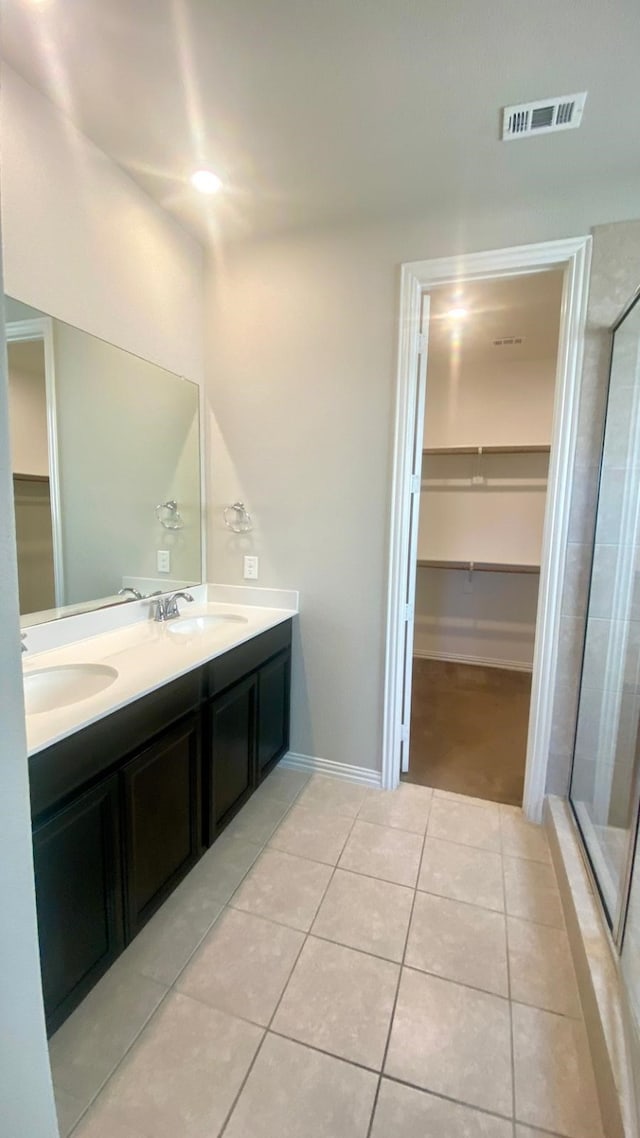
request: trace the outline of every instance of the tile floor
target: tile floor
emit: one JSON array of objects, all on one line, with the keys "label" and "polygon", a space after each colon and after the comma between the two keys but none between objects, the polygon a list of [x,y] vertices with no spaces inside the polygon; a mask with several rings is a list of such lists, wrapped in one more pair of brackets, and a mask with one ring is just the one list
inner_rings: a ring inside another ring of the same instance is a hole
[{"label": "tile floor", "polygon": [[593,1075],[559,897],[544,832],[526,823],[519,809],[408,784],[392,793],[278,768],[122,957],[50,1042],[61,1133],[79,1138],[406,1138],[603,1138]]}]

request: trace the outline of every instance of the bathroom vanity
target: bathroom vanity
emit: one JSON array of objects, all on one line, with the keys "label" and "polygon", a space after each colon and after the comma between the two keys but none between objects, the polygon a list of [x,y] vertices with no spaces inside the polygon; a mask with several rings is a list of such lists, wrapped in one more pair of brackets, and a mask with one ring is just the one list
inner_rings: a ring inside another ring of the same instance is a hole
[{"label": "bathroom vanity", "polygon": [[[172,628],[156,629],[151,621],[45,654],[48,660],[95,659],[102,640],[103,662],[117,663],[121,686],[76,704],[91,721],[69,731],[71,709],[26,716],[41,745],[29,756],[36,892],[45,1009],[49,1033],[56,1030],[213,842],[288,748],[292,611],[246,608],[249,617],[227,616],[245,623],[219,629],[212,615],[221,605],[192,606]],[[55,734],[63,722],[64,736],[42,747],[47,729]],[[155,681],[150,691],[150,673],[144,669],[155,669]],[[141,694],[131,696],[138,676]],[[108,700],[122,704],[108,711]]]}]

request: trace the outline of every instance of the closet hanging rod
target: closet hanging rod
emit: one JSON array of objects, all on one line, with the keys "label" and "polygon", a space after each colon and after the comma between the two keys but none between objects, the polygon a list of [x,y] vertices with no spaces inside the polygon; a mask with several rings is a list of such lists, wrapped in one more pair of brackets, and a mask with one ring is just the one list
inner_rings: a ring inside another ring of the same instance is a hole
[{"label": "closet hanging rod", "polygon": [[469,572],[494,572],[536,574],[540,573],[540,566],[531,564],[505,563],[427,559],[418,558],[417,563],[418,567],[463,570]]},{"label": "closet hanging rod", "polygon": [[550,453],[550,445],[525,445],[515,446],[466,446],[444,447],[431,447],[423,449],[423,455],[499,454],[527,454]]}]

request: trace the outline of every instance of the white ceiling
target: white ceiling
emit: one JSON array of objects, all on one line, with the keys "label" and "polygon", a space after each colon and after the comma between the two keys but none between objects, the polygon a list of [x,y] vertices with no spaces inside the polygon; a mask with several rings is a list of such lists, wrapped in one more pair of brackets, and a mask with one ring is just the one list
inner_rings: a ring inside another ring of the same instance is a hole
[{"label": "white ceiling", "polygon": [[[639,95],[640,3],[634,0],[539,0],[520,5],[511,0],[3,0],[3,54],[11,66],[63,108],[92,140],[126,169],[162,205],[199,232],[243,237],[293,227],[448,211],[494,210],[570,193],[577,183],[595,184],[640,177],[640,99]],[[507,104],[586,90],[590,93],[580,130],[502,144],[499,140],[500,108]],[[216,199],[198,199],[186,181],[191,170],[204,164],[220,172],[228,189]]]},{"label": "white ceiling", "polygon": [[[476,360],[492,360],[498,362],[514,359],[543,359],[555,356],[557,351],[563,283],[563,270],[553,270],[515,276],[467,282],[460,286],[444,286],[432,290],[429,329],[429,358],[436,353],[448,358],[454,341]],[[496,347],[493,340],[513,337],[523,340],[520,344]],[[449,310],[463,307],[468,313],[463,319],[452,319],[447,315]]]}]

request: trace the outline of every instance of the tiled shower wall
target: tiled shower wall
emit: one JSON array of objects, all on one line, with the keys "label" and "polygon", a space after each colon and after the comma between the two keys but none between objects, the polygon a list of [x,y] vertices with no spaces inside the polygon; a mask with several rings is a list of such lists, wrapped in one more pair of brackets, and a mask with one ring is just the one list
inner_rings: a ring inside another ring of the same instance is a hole
[{"label": "tiled shower wall", "polygon": [[[547,792],[564,796],[568,794],[573,742],[577,713],[581,662],[585,632],[600,460],[606,404],[610,354],[610,327],[640,283],[640,224],[640,220],[594,227],[590,288],[588,304],[573,491],[569,528],[548,773]],[[606,573],[606,560],[601,560],[601,572]]]}]

